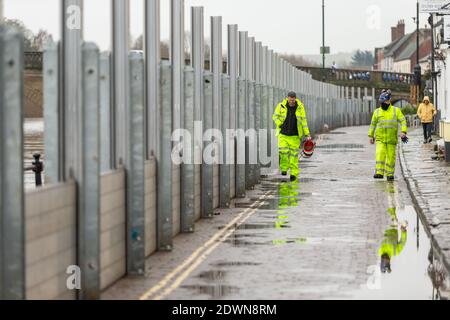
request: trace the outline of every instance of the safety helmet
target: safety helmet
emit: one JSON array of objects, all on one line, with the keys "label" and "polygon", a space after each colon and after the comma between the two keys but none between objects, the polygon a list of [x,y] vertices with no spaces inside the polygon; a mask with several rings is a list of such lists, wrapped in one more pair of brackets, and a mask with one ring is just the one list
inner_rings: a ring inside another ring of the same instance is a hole
[{"label": "safety helmet", "polygon": [[308,158],[312,157],[313,156],[316,145],[316,143],[315,142],[311,140],[307,140],[304,144],[302,153],[303,157]]},{"label": "safety helmet", "polygon": [[381,93],[380,98],[379,96],[379,101],[382,102],[382,103],[386,101],[391,100],[391,91],[389,90],[383,90]]}]

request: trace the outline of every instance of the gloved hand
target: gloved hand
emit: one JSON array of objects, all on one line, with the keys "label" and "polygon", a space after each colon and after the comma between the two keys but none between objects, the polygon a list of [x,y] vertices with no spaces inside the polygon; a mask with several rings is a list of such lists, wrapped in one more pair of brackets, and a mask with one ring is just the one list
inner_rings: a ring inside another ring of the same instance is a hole
[{"label": "gloved hand", "polygon": [[409,140],[407,136],[405,135],[404,134],[401,138],[401,139],[404,144],[407,144]]}]

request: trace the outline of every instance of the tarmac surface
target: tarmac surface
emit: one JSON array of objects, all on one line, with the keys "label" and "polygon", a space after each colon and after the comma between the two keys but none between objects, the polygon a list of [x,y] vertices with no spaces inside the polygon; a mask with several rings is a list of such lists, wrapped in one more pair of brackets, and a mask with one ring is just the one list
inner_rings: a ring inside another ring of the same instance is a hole
[{"label": "tarmac surface", "polygon": [[[103,292],[102,299],[153,299],[186,300],[225,299],[229,300],[304,299],[431,299],[437,296],[429,275],[431,244],[414,207],[397,161],[396,182],[378,181],[373,180],[375,164],[375,146],[369,145],[366,126],[341,129],[319,137],[316,152],[313,158],[301,162],[300,180],[292,183],[277,174],[264,177],[261,184],[247,193],[247,198],[235,200],[231,209],[217,209],[213,219],[198,221],[195,233],[178,235],[174,240],[174,249],[171,253],[158,252],[148,258],[145,278],[126,277]],[[398,234],[396,242],[401,243],[401,226],[406,227],[406,243],[391,260],[391,272],[381,273],[379,250],[388,233]]]}]

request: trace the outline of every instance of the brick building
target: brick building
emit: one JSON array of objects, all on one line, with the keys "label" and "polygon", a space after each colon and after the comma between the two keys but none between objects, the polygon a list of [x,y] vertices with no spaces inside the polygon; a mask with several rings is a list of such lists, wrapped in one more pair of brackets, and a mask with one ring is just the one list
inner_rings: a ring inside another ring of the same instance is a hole
[{"label": "brick building", "polygon": [[[416,31],[408,34],[405,33],[405,24],[404,20],[400,20],[397,25],[391,28],[391,42],[384,47],[379,48],[375,48],[375,59],[374,70],[394,72],[412,73],[417,62],[417,52]],[[431,29],[424,28],[419,30],[419,62],[424,66],[428,66],[428,64],[423,62],[431,53]],[[427,70],[423,69],[424,73]]]}]

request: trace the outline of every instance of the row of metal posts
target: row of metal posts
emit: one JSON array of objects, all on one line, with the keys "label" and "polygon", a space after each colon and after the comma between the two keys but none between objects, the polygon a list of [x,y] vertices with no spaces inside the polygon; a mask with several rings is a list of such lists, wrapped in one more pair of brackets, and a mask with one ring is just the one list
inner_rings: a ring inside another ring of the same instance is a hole
[{"label": "row of metal posts", "polygon": [[[218,191],[219,207],[228,207],[233,197],[245,197],[246,191],[259,183],[263,167],[273,170],[278,167],[278,154],[272,117],[275,106],[285,98],[288,91],[296,91],[306,107],[312,134],[321,132],[325,123],[332,127],[347,124],[342,119],[359,108],[355,99],[349,99],[348,90],[345,97],[341,88],[313,80],[311,75],[297,69],[235,25],[228,25],[228,53],[227,74],[222,74],[222,17],[211,17],[211,71],[204,71],[204,20],[202,7],[193,7],[191,13],[191,66],[184,66],[184,0],[171,0],[171,61],[160,60],[160,0],[145,0],[145,53],[129,53],[129,5],[127,0],[112,0],[112,52],[100,54],[96,44],[82,42],[82,29],[70,28],[66,22],[78,10],[82,14],[82,0],[61,0],[62,41],[46,48],[44,59],[44,76],[46,180],[55,183],[72,179],[77,182],[78,223],[77,238],[78,247],[77,260],[82,272],[82,288],[79,299],[94,299],[99,297],[99,278],[100,224],[99,220],[100,174],[121,167],[126,168],[127,190],[127,274],[143,275],[145,268],[144,162],[155,159],[157,166],[157,250],[172,250],[174,228],[184,232],[194,232],[197,207],[202,218],[212,218],[215,207],[214,200]],[[19,72],[23,66],[19,60],[21,47],[18,35],[1,31],[2,41],[11,41],[14,45],[0,46],[1,67],[0,77],[9,81],[0,81],[1,129],[5,137],[0,149],[0,183],[2,247],[0,268],[2,297],[24,298],[24,261],[23,180],[17,159],[22,159],[20,148],[13,148],[21,142],[21,113],[3,103],[22,104],[6,95],[23,89]],[[175,130],[183,128],[192,134],[188,139],[184,139],[179,153],[192,161],[179,165],[171,162],[175,144],[171,139]],[[233,159],[223,164],[201,162],[204,150],[214,150],[216,159]],[[264,128],[268,135],[260,140],[244,132]],[[174,208],[178,200],[180,209],[180,225],[174,227]],[[226,142],[220,145],[219,137],[206,134],[209,129],[219,129]],[[267,149],[269,161],[258,159],[260,149]],[[180,181],[179,197],[175,196],[174,181]],[[226,129],[239,129],[234,135],[227,137]],[[216,167],[219,181],[214,181]],[[256,155],[258,162],[252,162]]]}]

